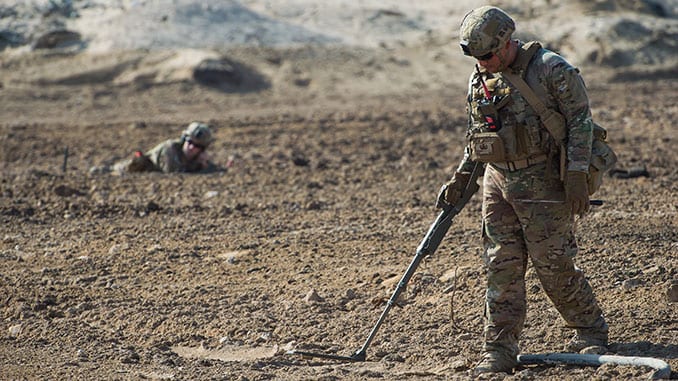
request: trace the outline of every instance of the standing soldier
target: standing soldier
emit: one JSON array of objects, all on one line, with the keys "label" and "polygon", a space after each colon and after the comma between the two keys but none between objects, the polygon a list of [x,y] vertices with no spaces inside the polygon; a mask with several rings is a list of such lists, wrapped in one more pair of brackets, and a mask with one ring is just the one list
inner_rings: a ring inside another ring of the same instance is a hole
[{"label": "standing soldier", "polygon": [[[438,206],[455,204],[469,180],[475,162],[486,163],[483,184],[482,220],[484,253],[487,275],[484,358],[475,369],[475,373],[496,372],[510,372],[517,364],[518,340],[524,325],[526,310],[525,272],[529,258],[546,293],[570,328],[575,330],[574,338],[566,345],[565,351],[604,353],[607,349],[608,327],[588,281],[572,261],[577,249],[573,230],[574,216],[584,214],[589,206],[587,179],[592,140],[593,125],[585,85],[577,70],[558,54],[543,48],[537,42],[525,43],[511,38],[515,28],[513,19],[498,7],[484,6],[469,12],[462,21],[460,37],[463,53],[477,60],[476,69],[470,78],[467,97],[469,120],[464,156],[451,180],[443,185],[438,196]],[[565,117],[566,142],[562,145],[567,160],[560,160],[560,146],[550,134],[529,102],[505,76],[520,75],[539,96],[546,107],[557,111]]]},{"label": "standing soldier", "polygon": [[214,140],[211,129],[207,124],[199,122],[191,122],[183,132],[179,139],[169,139],[157,145],[149,151],[145,153],[137,151],[133,158],[115,164],[114,171],[118,173],[129,172],[161,171],[166,173],[173,172],[196,172],[208,170],[214,166],[209,160],[209,154],[205,151]]}]

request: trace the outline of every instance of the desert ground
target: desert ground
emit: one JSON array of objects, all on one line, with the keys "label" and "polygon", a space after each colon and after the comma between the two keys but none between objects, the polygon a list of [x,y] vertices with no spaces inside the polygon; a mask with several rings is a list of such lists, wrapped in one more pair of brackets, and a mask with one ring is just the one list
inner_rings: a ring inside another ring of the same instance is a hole
[{"label": "desert ground", "polygon": [[[483,304],[485,283],[480,237],[480,202],[477,194],[460,213],[436,253],[422,261],[397,306],[392,309],[370,345],[365,362],[345,362],[289,355],[291,349],[349,356],[361,347],[439,210],[434,207],[437,191],[459,162],[465,142],[465,83],[474,63],[459,53],[453,37],[429,32],[414,43],[388,43],[373,47],[309,43],[293,46],[232,46],[216,51],[221,76],[197,77],[196,58],[212,60],[215,51],[127,49],[93,53],[69,48],[0,51],[0,317],[0,380],[66,379],[291,380],[429,380],[474,379],[470,372],[481,357]],[[595,197],[604,201],[576,223],[580,250],[575,262],[586,272],[610,325],[610,355],[653,357],[666,362],[678,378],[678,161],[675,122],[678,118],[678,71],[670,59],[666,65],[632,64],[617,67],[601,56],[576,59],[587,83],[594,119],[606,128],[619,160],[616,168],[639,176],[608,176]],[[117,176],[100,169],[175,136],[193,119],[212,123],[218,140],[209,150],[220,171],[204,174],[130,174]],[[546,297],[532,269],[527,270],[528,318],[521,340],[522,353],[560,352],[571,334]],[[521,366],[512,374],[489,375],[483,379],[532,380],[648,379],[652,368],[608,364],[598,367],[566,365]],[[401,17],[393,10],[380,16]]]}]

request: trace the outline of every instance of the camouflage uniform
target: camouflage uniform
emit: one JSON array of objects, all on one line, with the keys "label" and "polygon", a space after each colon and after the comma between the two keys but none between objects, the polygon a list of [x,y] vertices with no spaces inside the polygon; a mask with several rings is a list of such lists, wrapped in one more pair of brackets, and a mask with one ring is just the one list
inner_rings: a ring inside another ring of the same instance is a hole
[{"label": "camouflage uniform", "polygon": [[189,161],[183,153],[182,148],[184,141],[183,139],[176,139],[172,140],[168,140],[157,145],[145,154],[155,166],[155,170],[167,173],[172,172],[196,172],[201,170],[202,168],[201,164],[196,161]]},{"label": "camouflage uniform", "polygon": [[[519,352],[518,339],[524,325],[526,309],[525,273],[529,257],[546,293],[569,326],[584,329],[593,327],[608,330],[589,283],[572,261],[578,250],[574,235],[572,209],[565,203],[540,203],[544,200],[565,201],[565,189],[559,173],[558,146],[540,121],[539,116],[515,87],[499,73],[492,74],[483,70],[477,70],[471,75],[467,95],[469,118],[467,137],[470,141],[456,173],[468,173],[472,171],[475,159],[471,142],[474,135],[488,131],[488,125],[480,106],[486,95],[479,78],[481,74],[495,104],[501,126],[496,132],[503,145],[503,162],[488,162],[484,175],[482,213],[484,258],[487,269],[485,351],[507,354],[509,364]],[[506,69],[520,74],[548,107],[558,111],[565,116],[567,127],[567,171],[588,171],[591,148],[593,125],[584,83],[577,70],[560,56],[540,47],[530,59],[522,59],[523,67],[510,66]]]}]

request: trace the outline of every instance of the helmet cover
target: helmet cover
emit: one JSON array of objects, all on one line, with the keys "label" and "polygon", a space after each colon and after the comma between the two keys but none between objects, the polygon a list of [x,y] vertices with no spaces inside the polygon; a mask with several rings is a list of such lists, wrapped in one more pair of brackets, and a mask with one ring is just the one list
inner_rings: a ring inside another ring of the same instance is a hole
[{"label": "helmet cover", "polygon": [[182,138],[193,142],[198,145],[205,147],[209,146],[214,140],[212,132],[210,128],[207,124],[200,122],[191,122],[186,129],[182,134]]},{"label": "helmet cover", "polygon": [[470,56],[479,57],[498,52],[509,39],[515,30],[515,24],[512,18],[502,10],[496,7],[488,6],[484,6],[475,9],[470,12],[464,17],[460,30],[460,44],[465,55]]}]

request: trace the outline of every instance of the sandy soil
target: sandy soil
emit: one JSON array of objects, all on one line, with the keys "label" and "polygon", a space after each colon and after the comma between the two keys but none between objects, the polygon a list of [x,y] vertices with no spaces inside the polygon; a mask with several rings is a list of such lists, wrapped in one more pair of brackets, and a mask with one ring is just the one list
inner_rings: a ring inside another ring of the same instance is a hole
[{"label": "sandy soil", "polygon": [[[433,207],[437,190],[461,157],[464,140],[464,82],[473,64],[434,36],[429,41],[384,48],[306,45],[292,48],[251,47],[223,50],[239,79],[206,85],[184,74],[186,51],[155,52],[132,50],[102,54],[39,52],[3,55],[0,95],[0,222],[0,379],[446,380],[471,378],[469,372],[481,356],[484,275],[480,253],[480,203],[476,196],[458,216],[437,253],[423,262],[409,284],[401,308],[393,308],[367,351],[367,362],[345,363],[287,355],[291,349],[350,355],[362,345],[438,210]],[[678,117],[675,70],[635,71],[583,64],[582,69],[588,84],[595,119],[607,128],[623,169],[645,166],[650,176],[608,179],[596,197],[605,200],[578,224],[581,251],[576,261],[586,272],[610,322],[612,354],[660,358],[678,370],[678,186],[675,121]],[[119,177],[91,171],[175,135],[193,118],[213,123],[218,140],[211,151],[217,164],[233,159],[233,166],[207,175],[138,174]],[[570,334],[546,298],[532,270],[528,270],[528,323],[521,339],[523,353],[559,352]],[[650,368],[607,365],[599,367],[560,366],[525,366],[512,375],[495,375],[488,379],[538,380],[645,379]]]}]

